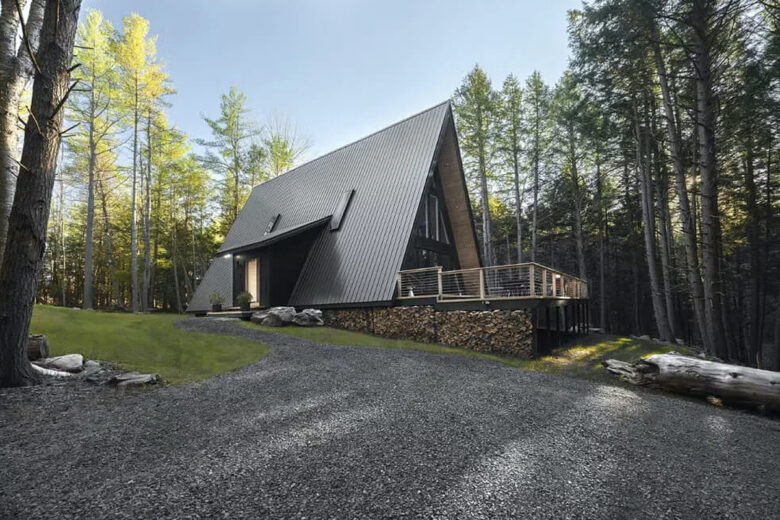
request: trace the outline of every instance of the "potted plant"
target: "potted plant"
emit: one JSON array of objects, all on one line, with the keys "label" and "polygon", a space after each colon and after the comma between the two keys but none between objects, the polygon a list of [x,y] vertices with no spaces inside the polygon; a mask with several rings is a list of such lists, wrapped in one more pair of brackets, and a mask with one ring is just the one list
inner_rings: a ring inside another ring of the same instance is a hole
[{"label": "potted plant", "polygon": [[241,311],[249,311],[251,302],[253,301],[253,297],[251,293],[244,291],[237,296],[236,299]]},{"label": "potted plant", "polygon": [[212,312],[221,312],[222,308],[222,304],[224,303],[224,296],[218,292],[215,291],[209,294],[209,299],[212,306]]}]

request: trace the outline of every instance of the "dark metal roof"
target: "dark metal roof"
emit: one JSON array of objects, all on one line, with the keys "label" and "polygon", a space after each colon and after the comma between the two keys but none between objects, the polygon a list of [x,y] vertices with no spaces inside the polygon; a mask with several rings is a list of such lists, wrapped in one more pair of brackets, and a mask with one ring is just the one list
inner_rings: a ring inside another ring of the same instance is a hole
[{"label": "dark metal roof", "polygon": [[235,246],[228,249],[223,246],[220,250],[219,254],[243,251],[265,247],[285,239],[299,234],[303,232],[324,224],[331,220],[331,214],[326,216],[309,221],[296,224],[269,232],[264,232],[258,241]]},{"label": "dark metal roof", "polygon": [[[444,124],[452,118],[449,102],[445,102],[327,154],[255,187],[220,248],[220,254],[262,243],[266,225],[274,215],[281,214],[274,234],[333,216],[345,191],[354,189],[354,194],[338,231],[323,230],[314,242],[290,299],[290,305],[307,306],[384,302],[392,300],[396,274],[400,268],[411,233],[414,220]],[[187,310],[200,310],[201,292],[214,290],[206,288],[207,274]]]}]

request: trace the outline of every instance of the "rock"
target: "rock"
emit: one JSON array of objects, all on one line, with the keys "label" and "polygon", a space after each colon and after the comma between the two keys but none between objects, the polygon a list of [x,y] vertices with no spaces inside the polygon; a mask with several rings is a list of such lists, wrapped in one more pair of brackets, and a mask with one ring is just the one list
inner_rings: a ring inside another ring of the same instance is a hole
[{"label": "rock", "polygon": [[100,376],[103,371],[100,365],[97,361],[89,360],[84,363],[85,375],[85,380],[92,383],[96,383],[100,381]]},{"label": "rock", "polygon": [[157,374],[144,374],[136,372],[127,372],[129,373],[118,374],[112,377],[108,382],[108,384],[113,385],[119,388],[142,386],[161,382],[161,377]]},{"label": "rock", "polygon": [[256,312],[251,316],[250,321],[266,326],[277,327],[292,323],[296,313],[294,307],[273,307],[266,310]]},{"label": "rock", "polygon": [[49,357],[49,345],[44,334],[34,334],[29,336],[28,341],[28,357],[30,361]]},{"label": "rock", "polygon": [[59,356],[37,360],[34,362],[39,366],[49,369],[74,373],[81,372],[83,369],[83,356],[80,354],[69,354],[67,355]]},{"label": "rock", "polygon": [[677,345],[683,346],[686,344],[684,339],[678,338],[676,338],[675,341]]},{"label": "rock", "polygon": [[300,326],[321,326],[325,324],[322,318],[322,311],[314,309],[304,309],[304,310],[296,314],[293,318],[292,322]]},{"label": "rock", "polygon": [[648,335],[640,335],[642,336],[638,336],[637,339],[647,341],[651,341],[651,337]]}]

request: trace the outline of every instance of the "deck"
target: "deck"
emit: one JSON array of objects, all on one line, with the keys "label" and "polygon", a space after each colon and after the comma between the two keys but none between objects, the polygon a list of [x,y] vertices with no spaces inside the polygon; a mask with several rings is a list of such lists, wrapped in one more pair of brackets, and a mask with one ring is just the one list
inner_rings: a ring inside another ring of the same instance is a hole
[{"label": "deck", "polygon": [[440,267],[434,267],[400,271],[397,276],[397,299],[402,301],[423,298],[435,298],[439,302],[484,302],[489,301],[543,299],[588,299],[588,283],[579,278],[540,264],[532,262],[517,264],[445,271]]}]

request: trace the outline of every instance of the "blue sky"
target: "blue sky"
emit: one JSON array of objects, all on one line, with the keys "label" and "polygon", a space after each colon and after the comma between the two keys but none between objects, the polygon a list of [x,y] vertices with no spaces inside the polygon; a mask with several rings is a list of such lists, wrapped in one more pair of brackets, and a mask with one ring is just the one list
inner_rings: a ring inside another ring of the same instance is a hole
[{"label": "blue sky", "polygon": [[497,87],[510,72],[524,80],[533,70],[539,70],[547,83],[554,83],[567,65],[566,10],[579,7],[580,0],[434,1],[387,0],[382,2],[350,0],[292,0],[272,2],[252,0],[84,0],[82,17],[90,7],[99,9],[119,28],[122,16],[135,12],[150,20],[151,32],[158,35],[158,54],[163,60],[178,93],[171,97],[170,120],[194,138],[209,137],[200,115],[217,116],[220,95],[235,84],[247,94],[254,117],[261,122],[275,112],[289,118],[313,144],[306,158],[313,158],[448,98],[476,62],[485,69]]}]

